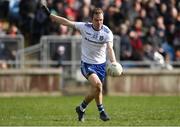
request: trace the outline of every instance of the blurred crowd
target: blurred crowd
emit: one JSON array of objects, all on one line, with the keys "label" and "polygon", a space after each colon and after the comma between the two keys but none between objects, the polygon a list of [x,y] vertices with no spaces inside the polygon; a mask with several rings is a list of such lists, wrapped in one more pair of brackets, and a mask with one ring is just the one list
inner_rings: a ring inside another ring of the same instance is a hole
[{"label": "blurred crowd", "polygon": [[[45,0],[45,3],[52,13],[62,16],[74,21],[91,21],[90,15],[93,8],[97,7],[101,7],[104,11],[104,24],[108,26],[112,31],[115,35],[120,36],[121,39],[119,43],[120,51],[120,56],[116,56],[122,60],[147,61],[161,61],[162,63],[161,56],[165,62],[178,61],[180,60],[180,1],[178,0]],[[33,45],[39,43],[39,40],[42,35],[77,35],[80,33],[78,31],[56,23],[48,18],[42,11],[40,7],[40,0],[1,0],[0,5],[1,10],[0,13],[0,35],[5,34],[9,34],[13,36],[17,34],[23,34],[27,42],[27,45]]]}]

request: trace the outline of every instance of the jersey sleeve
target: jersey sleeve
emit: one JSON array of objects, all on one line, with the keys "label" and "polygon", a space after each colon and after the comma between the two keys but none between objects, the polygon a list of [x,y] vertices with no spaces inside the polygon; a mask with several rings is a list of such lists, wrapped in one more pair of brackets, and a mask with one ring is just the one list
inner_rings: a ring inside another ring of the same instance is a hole
[{"label": "jersey sleeve", "polygon": [[107,42],[113,42],[113,35],[111,31],[109,31],[109,32],[106,39]]},{"label": "jersey sleeve", "polygon": [[81,32],[82,34],[84,29],[84,24],[86,23],[83,22],[75,22],[75,28]]}]

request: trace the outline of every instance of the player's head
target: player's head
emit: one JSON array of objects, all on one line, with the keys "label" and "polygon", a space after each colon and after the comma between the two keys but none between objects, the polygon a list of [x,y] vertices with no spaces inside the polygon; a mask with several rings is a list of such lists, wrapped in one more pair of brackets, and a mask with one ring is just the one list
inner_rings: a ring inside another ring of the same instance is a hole
[{"label": "player's head", "polygon": [[102,9],[100,8],[95,8],[92,12],[92,18],[93,28],[96,30],[100,30],[102,27],[104,18],[104,14]]}]

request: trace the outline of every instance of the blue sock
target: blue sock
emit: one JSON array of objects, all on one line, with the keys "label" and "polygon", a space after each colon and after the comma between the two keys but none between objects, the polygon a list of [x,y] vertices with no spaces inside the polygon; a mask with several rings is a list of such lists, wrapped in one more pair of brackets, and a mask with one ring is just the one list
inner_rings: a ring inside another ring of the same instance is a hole
[{"label": "blue sock", "polygon": [[87,108],[88,103],[85,102],[85,100],[81,103],[80,108],[80,110],[83,112],[85,112],[86,106]]},{"label": "blue sock", "polygon": [[98,110],[100,113],[104,111],[104,107],[101,103],[100,105],[97,105],[98,109]]}]

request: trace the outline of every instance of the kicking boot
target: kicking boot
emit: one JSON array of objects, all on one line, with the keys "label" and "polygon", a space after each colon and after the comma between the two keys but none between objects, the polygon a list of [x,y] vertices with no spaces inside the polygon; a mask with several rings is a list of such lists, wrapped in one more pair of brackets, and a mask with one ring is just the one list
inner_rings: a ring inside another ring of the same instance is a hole
[{"label": "kicking boot", "polygon": [[105,111],[102,111],[100,114],[100,119],[104,121],[106,121],[110,120],[109,116],[107,115]]},{"label": "kicking boot", "polygon": [[78,115],[78,119],[79,121],[84,122],[84,120],[85,112],[83,112],[81,111],[79,106],[76,107],[76,112]]}]

